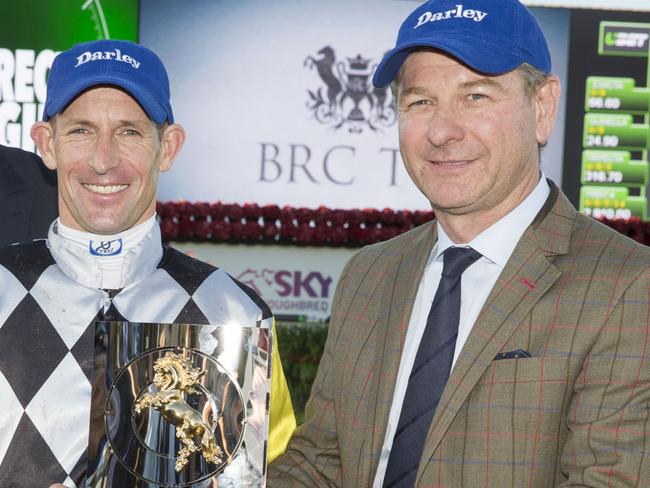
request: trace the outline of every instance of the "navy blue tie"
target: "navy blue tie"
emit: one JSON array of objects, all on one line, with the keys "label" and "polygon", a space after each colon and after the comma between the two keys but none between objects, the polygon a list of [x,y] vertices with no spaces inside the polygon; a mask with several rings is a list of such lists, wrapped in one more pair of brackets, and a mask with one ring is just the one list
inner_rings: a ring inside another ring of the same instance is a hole
[{"label": "navy blue tie", "polygon": [[409,488],[414,486],[425,440],[433,417],[451,370],[459,324],[461,295],[461,274],[472,264],[480,258],[481,254],[470,248],[451,247],[444,251],[442,276],[429,313],[426,326],[419,346],[408,383],[384,478],[383,488]]}]

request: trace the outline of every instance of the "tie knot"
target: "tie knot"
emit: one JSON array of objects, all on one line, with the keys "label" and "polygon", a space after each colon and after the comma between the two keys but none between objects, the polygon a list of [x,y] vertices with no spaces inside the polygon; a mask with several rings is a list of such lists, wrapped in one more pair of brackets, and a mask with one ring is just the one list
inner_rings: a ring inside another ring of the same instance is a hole
[{"label": "tie knot", "polygon": [[443,267],[442,276],[459,276],[471,265],[479,259],[482,255],[472,248],[454,247],[450,247],[443,252]]}]

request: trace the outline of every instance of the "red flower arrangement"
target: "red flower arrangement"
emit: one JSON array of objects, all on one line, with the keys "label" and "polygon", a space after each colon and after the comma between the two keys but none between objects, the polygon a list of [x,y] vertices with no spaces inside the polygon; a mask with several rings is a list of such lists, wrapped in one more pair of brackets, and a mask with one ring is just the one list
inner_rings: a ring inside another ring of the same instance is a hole
[{"label": "red flower arrangement", "polygon": [[[341,247],[357,247],[387,240],[433,219],[433,211],[416,211],[384,209],[332,209],[322,206],[315,209],[285,206],[248,204],[232,204],[180,201],[176,202],[158,202],[157,211],[164,240],[199,241],[255,244],[259,243]],[[628,220],[600,220],[605,224],[643,244],[650,245],[650,223],[634,218]]]}]

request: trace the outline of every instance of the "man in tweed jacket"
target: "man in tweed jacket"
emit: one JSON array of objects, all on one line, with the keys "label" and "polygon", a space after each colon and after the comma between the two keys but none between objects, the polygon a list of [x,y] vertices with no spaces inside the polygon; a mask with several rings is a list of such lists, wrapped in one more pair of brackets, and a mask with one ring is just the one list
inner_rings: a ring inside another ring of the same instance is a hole
[{"label": "man in tweed jacket", "polygon": [[[430,201],[438,219],[392,240],[363,249],[348,264],[339,282],[325,350],[303,423],[283,456],[270,467],[269,486],[421,487],[487,487],[650,486],[650,250],[579,214],[558,188],[539,173],[539,148],[549,137],[560,91],[558,79],[550,73],[550,58],[543,34],[528,11],[517,0],[434,0],[420,6],[404,21],[395,46],[379,65],[373,81],[380,86],[393,82],[398,106],[401,153],[412,179]],[[411,481],[387,480],[393,443],[415,353],[441,273],[442,252],[453,246],[471,247],[483,255],[462,274],[460,321],[451,370],[430,423]]]}]

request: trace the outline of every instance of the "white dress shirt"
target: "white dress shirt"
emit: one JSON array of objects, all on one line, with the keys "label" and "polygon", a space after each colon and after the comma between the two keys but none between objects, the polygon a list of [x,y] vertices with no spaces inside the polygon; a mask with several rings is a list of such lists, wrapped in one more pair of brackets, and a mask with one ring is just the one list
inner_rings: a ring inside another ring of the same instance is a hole
[{"label": "white dress shirt", "polygon": [[545,203],[550,192],[550,188],[542,172],[540,180],[534,190],[515,208],[501,219],[475,237],[471,242],[464,244],[456,244],[450,239],[438,222],[437,231],[438,239],[427,262],[418,290],[406,335],[385,437],[374,482],[374,488],[381,488],[383,481],[411,370],[426,324],[428,315],[441,277],[443,266],[442,253],[449,247],[470,247],[481,253],[482,257],[466,269],[461,278],[461,304],[459,328],[452,365],[452,369],[469,335],[477,317],[493,287],[521,237]]}]

